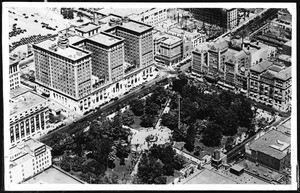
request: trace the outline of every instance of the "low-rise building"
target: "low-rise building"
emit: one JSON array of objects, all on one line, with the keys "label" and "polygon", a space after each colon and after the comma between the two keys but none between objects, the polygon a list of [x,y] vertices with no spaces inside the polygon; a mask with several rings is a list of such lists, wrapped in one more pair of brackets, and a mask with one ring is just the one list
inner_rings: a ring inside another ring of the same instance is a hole
[{"label": "low-rise building", "polygon": [[10,145],[14,145],[23,141],[30,138],[37,138],[45,134],[49,131],[49,113],[48,100],[44,97],[37,94],[33,92],[28,89],[23,89],[23,87],[19,88],[11,91],[10,106]]},{"label": "low-rise building", "polygon": [[9,153],[9,179],[12,184],[20,183],[41,172],[50,167],[52,164],[51,148],[44,144],[40,142],[33,139],[28,139],[23,142],[16,145],[10,148]]},{"label": "low-rise building", "polygon": [[166,65],[171,65],[175,63],[178,63],[182,58],[182,53],[183,43],[181,39],[181,38],[172,35],[166,34],[161,34],[161,36],[158,36],[154,41],[155,55],[155,59],[161,61]]},{"label": "low-rise building", "polygon": [[249,160],[266,166],[276,170],[279,171],[283,170],[287,167],[290,167],[290,151],[291,141],[290,136],[286,135],[279,131],[273,129],[268,132],[251,143],[247,146],[245,146],[246,148],[246,156]]},{"label": "low-rise building", "polygon": [[99,33],[100,31],[100,26],[95,24],[91,22],[88,22],[88,23],[81,25],[77,27],[75,27],[76,34],[78,35],[86,38],[94,35]]}]

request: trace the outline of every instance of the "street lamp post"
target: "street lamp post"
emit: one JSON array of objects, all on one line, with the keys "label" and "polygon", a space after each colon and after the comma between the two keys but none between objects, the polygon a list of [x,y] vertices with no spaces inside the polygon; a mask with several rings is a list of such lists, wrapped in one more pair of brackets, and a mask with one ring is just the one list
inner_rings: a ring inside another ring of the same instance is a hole
[{"label": "street lamp post", "polygon": [[178,110],[179,108],[178,117],[178,129],[180,129],[180,101],[181,97],[182,96],[178,95]]}]

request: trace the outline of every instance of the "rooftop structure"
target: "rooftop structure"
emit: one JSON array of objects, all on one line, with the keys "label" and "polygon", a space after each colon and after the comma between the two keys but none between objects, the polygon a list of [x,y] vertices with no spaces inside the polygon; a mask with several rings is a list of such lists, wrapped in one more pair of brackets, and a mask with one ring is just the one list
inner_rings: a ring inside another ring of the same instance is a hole
[{"label": "rooftop structure", "polygon": [[163,42],[162,43],[169,45],[172,45],[177,43],[181,41],[181,39],[175,36],[169,35],[168,34],[164,35],[165,39],[161,41]]},{"label": "rooftop structure", "polygon": [[251,144],[250,145],[250,149],[253,150],[261,152],[272,157],[274,157],[278,159],[281,159],[286,156],[287,152],[287,150],[290,146],[291,142],[290,141],[290,137],[276,130],[272,130],[267,133],[256,140]]},{"label": "rooftop structure", "polygon": [[16,114],[39,104],[40,103],[45,102],[47,99],[34,93],[35,92],[27,92],[23,94],[21,94],[23,95],[14,99],[16,100],[11,101],[10,111],[10,115]]}]

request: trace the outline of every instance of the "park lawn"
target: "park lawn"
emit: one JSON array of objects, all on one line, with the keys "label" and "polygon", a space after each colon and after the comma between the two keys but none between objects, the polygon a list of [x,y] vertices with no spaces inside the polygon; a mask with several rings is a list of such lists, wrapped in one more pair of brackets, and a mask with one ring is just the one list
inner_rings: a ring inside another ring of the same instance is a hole
[{"label": "park lawn", "polygon": [[134,116],[134,125],[133,123],[130,127],[134,129],[138,129],[141,128],[141,124],[140,126],[141,121],[140,116]]}]

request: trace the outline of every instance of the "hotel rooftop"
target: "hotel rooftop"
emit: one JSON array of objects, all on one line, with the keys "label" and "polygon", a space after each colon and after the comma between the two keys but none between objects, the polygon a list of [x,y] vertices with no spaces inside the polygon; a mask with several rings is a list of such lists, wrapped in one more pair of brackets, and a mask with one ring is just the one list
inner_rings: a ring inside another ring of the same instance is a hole
[{"label": "hotel rooftop", "polygon": [[72,47],[74,46],[69,46],[66,48],[62,48],[58,46],[55,47],[57,48],[56,50],[51,48],[51,46],[54,47],[57,42],[56,40],[47,40],[35,45],[33,45],[48,51],[54,54],[57,54],[65,58],[75,61],[85,57],[89,55],[89,52],[83,51],[78,48]]},{"label": "hotel rooftop", "polygon": [[16,114],[21,112],[25,110],[38,105],[41,103],[45,102],[47,99],[34,93],[35,92],[25,92],[24,94],[20,95],[19,95],[13,99],[11,99],[10,106],[10,115]]},{"label": "hotel rooftop", "polygon": [[122,42],[124,40],[121,38],[119,38],[112,35],[102,33],[98,33],[100,34],[97,34],[93,36],[88,38],[88,39],[98,43],[101,44],[105,45],[106,46],[111,46],[118,43]]}]

